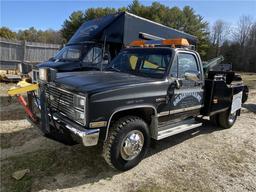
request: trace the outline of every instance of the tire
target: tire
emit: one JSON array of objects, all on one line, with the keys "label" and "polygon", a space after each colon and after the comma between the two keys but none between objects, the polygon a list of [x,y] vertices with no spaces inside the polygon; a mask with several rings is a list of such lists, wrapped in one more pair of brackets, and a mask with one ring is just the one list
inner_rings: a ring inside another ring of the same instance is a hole
[{"label": "tire", "polygon": [[219,114],[218,117],[218,123],[222,128],[226,129],[231,128],[234,124],[237,118],[237,112],[235,112],[232,114],[231,115],[230,110],[226,110],[228,111],[225,111]]},{"label": "tire", "polygon": [[218,118],[218,114],[217,114],[210,116],[210,124],[214,125],[215,126],[219,126]]},{"label": "tire", "polygon": [[[114,123],[110,130],[107,140],[103,146],[103,156],[107,163],[113,168],[117,169],[121,171],[125,171],[130,169],[136,166],[144,157],[150,145],[150,139],[148,127],[146,123],[140,118],[135,116],[125,116]],[[132,150],[130,145],[132,141],[139,143],[134,143],[137,150]],[[129,152],[133,152],[136,151],[139,153],[128,156]]]},{"label": "tire", "polygon": [[242,103],[245,103],[247,101],[249,93],[249,89],[248,86],[244,86],[244,88],[242,96]]}]

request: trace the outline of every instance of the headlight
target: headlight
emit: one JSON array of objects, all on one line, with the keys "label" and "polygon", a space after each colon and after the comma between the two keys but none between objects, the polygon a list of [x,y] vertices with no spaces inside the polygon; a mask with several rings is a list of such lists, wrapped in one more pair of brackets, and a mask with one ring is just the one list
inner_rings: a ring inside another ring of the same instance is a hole
[{"label": "headlight", "polygon": [[84,125],[85,123],[85,113],[81,111],[75,110],[74,116],[75,114],[74,119],[74,120]]},{"label": "headlight", "polygon": [[74,94],[73,99],[73,104],[75,108],[75,121],[76,121],[84,125],[85,125],[86,119],[85,121],[86,113],[86,97],[84,96]]},{"label": "headlight", "polygon": [[48,74],[47,68],[40,68],[39,71],[39,79],[43,81],[47,81],[47,75],[48,77],[47,73]]},{"label": "headlight", "polygon": [[39,78],[40,80],[48,82],[53,81],[56,79],[56,71],[55,69],[47,68],[40,68],[39,71]]},{"label": "headlight", "polygon": [[86,101],[85,97],[78,95],[74,95],[74,107],[80,109],[84,111],[85,109]]}]

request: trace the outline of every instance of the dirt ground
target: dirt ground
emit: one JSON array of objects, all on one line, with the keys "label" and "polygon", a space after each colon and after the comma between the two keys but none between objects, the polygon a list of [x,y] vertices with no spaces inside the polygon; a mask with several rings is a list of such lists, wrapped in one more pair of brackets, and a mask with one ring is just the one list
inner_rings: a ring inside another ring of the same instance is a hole
[{"label": "dirt ground", "polygon": [[[20,106],[14,101],[10,104],[6,96],[5,92],[11,85],[1,84],[0,104],[1,124],[0,134],[1,138],[1,167],[1,180],[0,191],[15,191],[19,192],[28,191],[68,191],[89,192],[93,191],[152,192],[169,191],[173,192],[190,191],[226,191],[231,192],[256,191],[256,88],[256,75],[247,74],[248,76],[247,80],[250,85],[250,93],[248,101],[243,105],[242,113],[235,124],[231,129],[222,130],[216,126],[206,125],[198,128],[157,142],[151,147],[147,156],[138,166],[126,172],[119,172],[112,169],[106,164],[100,154],[100,147],[94,147],[86,148],[80,145],[72,146],[67,146],[50,140],[41,136],[38,131],[29,124],[24,118],[24,114]],[[16,180],[12,178],[13,172],[23,169],[31,170],[20,180]]]}]

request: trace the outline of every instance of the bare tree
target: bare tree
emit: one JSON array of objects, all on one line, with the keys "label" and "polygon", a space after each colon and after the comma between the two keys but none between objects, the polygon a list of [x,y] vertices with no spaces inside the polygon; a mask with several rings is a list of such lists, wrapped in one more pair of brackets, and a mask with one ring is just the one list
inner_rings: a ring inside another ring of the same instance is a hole
[{"label": "bare tree", "polygon": [[240,44],[241,48],[244,48],[246,41],[248,40],[252,25],[253,25],[253,22],[252,17],[243,15],[243,16],[240,17],[236,28],[233,32],[233,34],[234,40]]},{"label": "bare tree", "polygon": [[211,38],[212,44],[216,49],[216,56],[218,56],[220,52],[220,47],[224,41],[225,37],[226,38],[230,31],[230,26],[225,22],[221,20],[218,20],[213,24],[212,29],[212,34]]},{"label": "bare tree", "polygon": [[239,18],[237,25],[237,26],[233,32],[234,43],[235,41],[239,46],[239,54],[237,62],[238,67],[239,66],[243,66],[242,68],[246,71],[250,71],[251,66],[250,61],[251,55],[249,47],[251,35],[251,33],[253,25],[253,20],[251,16],[246,16],[244,15]]},{"label": "bare tree", "polygon": [[251,26],[249,34],[248,41],[249,46],[254,46],[252,47],[256,48],[256,20]]},{"label": "bare tree", "polygon": [[252,25],[250,30],[248,39],[246,45],[246,57],[248,60],[248,71],[252,71],[256,72],[256,56],[255,52],[256,48],[256,21],[254,21],[254,23]]}]

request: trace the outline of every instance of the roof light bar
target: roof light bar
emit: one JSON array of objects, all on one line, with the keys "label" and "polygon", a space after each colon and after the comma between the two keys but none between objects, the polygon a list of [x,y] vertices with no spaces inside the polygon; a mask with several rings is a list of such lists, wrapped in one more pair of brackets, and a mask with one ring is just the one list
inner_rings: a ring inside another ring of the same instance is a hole
[{"label": "roof light bar", "polygon": [[179,46],[183,46],[187,47],[190,46],[189,41],[188,43],[187,39],[181,38],[177,38],[175,39],[156,40],[150,40],[146,41],[142,40],[137,40],[130,43],[129,46],[142,47],[147,47],[159,45],[159,46],[164,45],[173,46],[171,47]]},{"label": "roof light bar", "polygon": [[134,40],[136,41],[132,41],[129,45],[130,46],[144,46],[145,45],[145,41],[143,40]]}]

